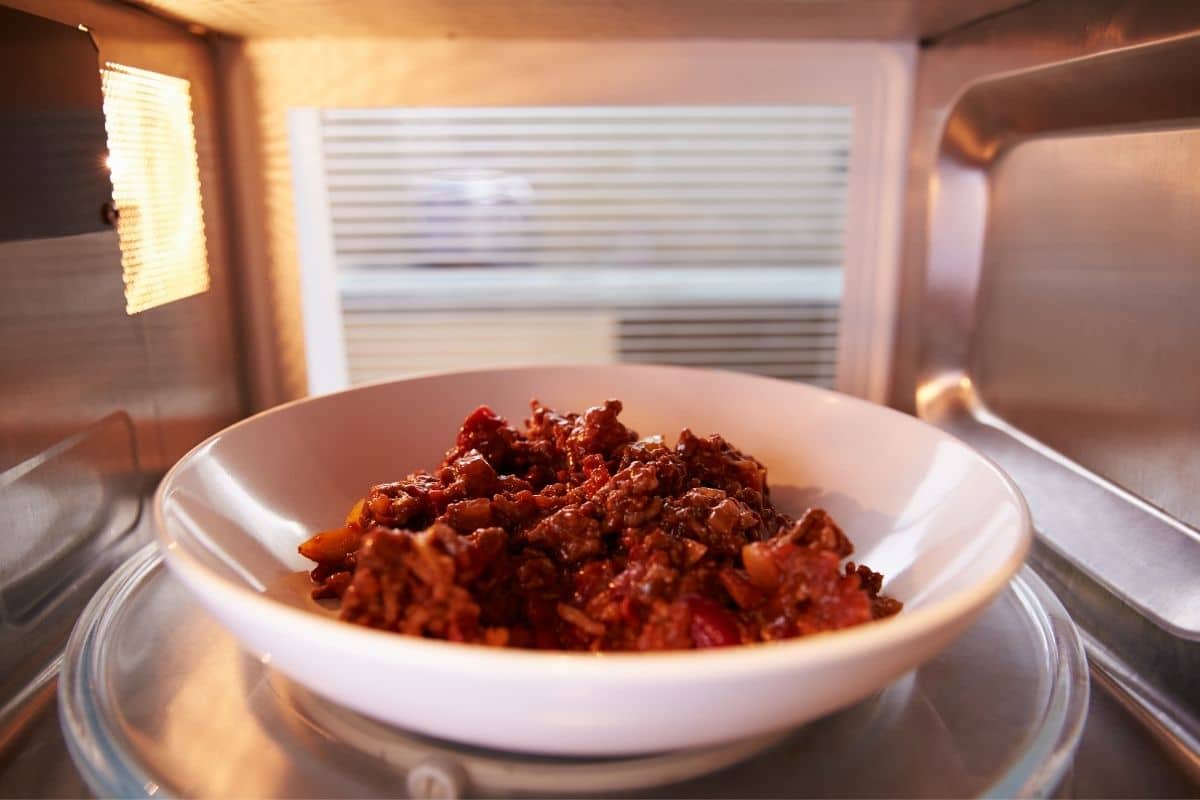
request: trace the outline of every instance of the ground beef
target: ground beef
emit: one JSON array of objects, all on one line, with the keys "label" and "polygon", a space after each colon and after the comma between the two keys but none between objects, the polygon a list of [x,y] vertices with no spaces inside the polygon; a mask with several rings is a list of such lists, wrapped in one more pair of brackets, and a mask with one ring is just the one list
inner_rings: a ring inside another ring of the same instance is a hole
[{"label": "ground beef", "polygon": [[439,468],[373,487],[352,509],[343,527],[319,533],[301,545],[299,551],[313,562],[314,598],[340,600],[341,617],[350,622],[411,635],[493,645],[562,650],[652,650],[712,647],[783,639],[852,626],[900,612],[901,603],[880,593],[883,577],[864,566],[842,562],[853,550],[850,540],[823,509],[809,509],[797,520],[773,508],[764,466],[717,435],[700,437],[685,428],[672,448],[658,437],[642,438],[619,422],[620,401],[610,400],[581,414],[556,412],[536,402],[522,432],[484,406],[469,415]]}]

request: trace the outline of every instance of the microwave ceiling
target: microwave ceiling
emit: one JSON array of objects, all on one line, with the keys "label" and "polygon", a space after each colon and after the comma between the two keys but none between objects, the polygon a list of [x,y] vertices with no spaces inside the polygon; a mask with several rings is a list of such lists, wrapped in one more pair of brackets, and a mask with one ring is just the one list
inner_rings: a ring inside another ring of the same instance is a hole
[{"label": "microwave ceiling", "polygon": [[306,36],[339,36],[615,39],[694,38],[825,39],[906,40],[928,38],[965,25],[974,20],[1028,4],[1028,0],[400,0],[137,0],[130,3],[167,17],[219,33],[248,38],[284,38]]}]

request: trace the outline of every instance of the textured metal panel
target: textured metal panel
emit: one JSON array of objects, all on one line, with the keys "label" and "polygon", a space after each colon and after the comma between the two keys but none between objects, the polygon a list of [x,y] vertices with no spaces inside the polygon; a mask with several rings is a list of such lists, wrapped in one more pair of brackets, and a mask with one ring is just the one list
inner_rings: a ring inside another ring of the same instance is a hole
[{"label": "textured metal panel", "polygon": [[487,0],[422,0],[406,3],[401,14],[391,0],[358,0],[351,6],[336,0],[277,0],[267,3],[256,0],[141,0],[142,5],[227,32],[247,36],[357,35],[420,36],[558,37],[581,38],[613,37],[630,38],[706,36],[710,37],[908,39],[939,33],[979,17],[1022,4],[1028,0],[856,0],[852,3],[829,0],[643,0],[634,4],[615,0],[523,0],[498,3]]}]

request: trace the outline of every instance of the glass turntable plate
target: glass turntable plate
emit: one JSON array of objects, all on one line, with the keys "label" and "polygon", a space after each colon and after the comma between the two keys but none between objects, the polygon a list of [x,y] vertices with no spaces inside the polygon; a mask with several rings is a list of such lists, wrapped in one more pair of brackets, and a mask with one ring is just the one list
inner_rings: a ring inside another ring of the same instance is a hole
[{"label": "glass turntable plate", "polygon": [[149,545],[114,574],[84,612],[69,643],[60,680],[62,725],[71,753],[92,789],[102,796],[238,796],[242,797],[459,796],[849,797],[1044,796],[1052,792],[1072,758],[1087,708],[1088,670],[1075,628],[1056,598],[1026,567],[968,633],[941,655],[859,705],[791,732],[693,751],[635,757],[575,760],[531,757],[465,747],[398,730],[329,703],[299,687],[242,650],[167,572],[155,547]]}]

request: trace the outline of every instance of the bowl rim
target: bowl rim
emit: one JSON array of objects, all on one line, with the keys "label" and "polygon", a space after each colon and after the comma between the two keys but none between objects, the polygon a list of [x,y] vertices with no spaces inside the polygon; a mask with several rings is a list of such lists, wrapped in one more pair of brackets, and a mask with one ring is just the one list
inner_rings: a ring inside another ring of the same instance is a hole
[{"label": "bowl rim", "polygon": [[[432,666],[454,674],[495,677],[503,666],[525,675],[551,679],[567,673],[585,678],[635,682],[680,676],[682,666],[690,677],[738,678],[804,663],[839,662],[849,657],[924,638],[927,633],[961,619],[968,620],[1004,588],[1024,562],[1032,543],[1032,521],[1027,503],[1016,484],[994,461],[948,432],[901,411],[829,389],[735,371],[647,364],[573,364],[565,363],[459,370],[433,370],[399,378],[385,379],[297,399],[261,411],[216,432],[192,448],[165,473],[154,494],[152,508],[153,533],[166,562],[202,601],[215,596],[223,607],[239,606],[262,621],[295,631],[300,638],[331,643],[369,655],[371,660]],[[519,649],[415,637],[361,626],[293,607],[215,573],[179,545],[179,539],[168,533],[164,507],[175,477],[224,436],[269,415],[281,414],[292,407],[386,386],[441,377],[572,370],[592,371],[601,369],[704,374],[783,385],[869,413],[893,417],[898,423],[920,428],[964,450],[999,481],[1018,510],[1016,545],[1003,562],[981,579],[928,606],[853,627],[784,640],[699,650],[574,652]]]}]

